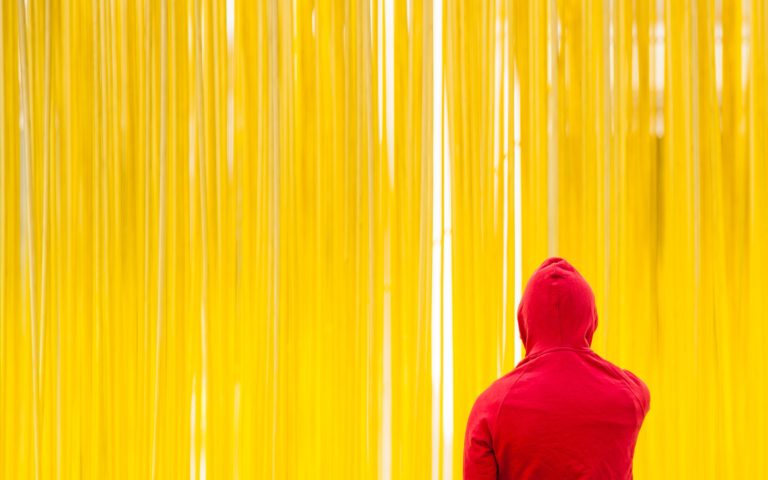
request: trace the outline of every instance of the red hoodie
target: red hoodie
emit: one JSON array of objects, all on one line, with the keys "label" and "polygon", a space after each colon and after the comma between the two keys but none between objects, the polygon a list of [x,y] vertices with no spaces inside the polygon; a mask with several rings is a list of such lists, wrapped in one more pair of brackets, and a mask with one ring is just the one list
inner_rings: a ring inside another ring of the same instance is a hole
[{"label": "red hoodie", "polygon": [[518,326],[527,355],[511,372],[494,382],[476,401],[469,416],[464,445],[464,476],[465,480],[486,479],[631,479],[633,454],[640,427],[649,409],[650,395],[647,386],[635,375],[601,358],[589,348],[597,325],[597,315],[593,293],[584,278],[565,259],[551,258],[544,262],[529,280],[518,309]]}]

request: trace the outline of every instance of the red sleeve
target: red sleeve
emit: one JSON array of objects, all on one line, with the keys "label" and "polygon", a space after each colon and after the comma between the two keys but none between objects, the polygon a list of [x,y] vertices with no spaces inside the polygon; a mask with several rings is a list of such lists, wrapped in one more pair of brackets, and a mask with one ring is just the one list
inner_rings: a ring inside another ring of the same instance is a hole
[{"label": "red sleeve", "polygon": [[464,480],[497,480],[498,469],[491,438],[491,421],[496,412],[491,412],[492,408],[485,399],[485,395],[481,395],[475,403],[470,414],[465,435],[463,463]]}]

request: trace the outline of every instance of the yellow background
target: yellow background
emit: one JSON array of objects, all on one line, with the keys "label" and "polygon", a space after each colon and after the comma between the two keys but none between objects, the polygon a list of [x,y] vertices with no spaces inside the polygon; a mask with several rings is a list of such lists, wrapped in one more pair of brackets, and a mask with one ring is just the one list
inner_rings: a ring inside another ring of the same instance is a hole
[{"label": "yellow background", "polygon": [[593,346],[600,355],[640,375],[651,389],[651,409],[639,437],[634,464],[635,478],[768,478],[768,75],[767,0],[492,0],[486,1],[332,0],[6,0],[0,10],[0,478],[461,478],[462,433],[474,397],[523,357],[515,323],[516,303],[529,273],[549,255],[566,256],[595,289],[600,319]]}]

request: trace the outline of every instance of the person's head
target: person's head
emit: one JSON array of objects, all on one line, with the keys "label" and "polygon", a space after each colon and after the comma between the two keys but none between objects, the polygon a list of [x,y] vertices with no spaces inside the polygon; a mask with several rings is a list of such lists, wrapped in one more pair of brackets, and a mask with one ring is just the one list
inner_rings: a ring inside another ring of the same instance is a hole
[{"label": "person's head", "polygon": [[589,348],[597,325],[597,314],[593,292],[587,282],[572,265],[562,258],[552,257],[543,262],[530,278],[521,299],[518,311],[518,322],[521,339],[526,349],[526,356],[553,347]]}]

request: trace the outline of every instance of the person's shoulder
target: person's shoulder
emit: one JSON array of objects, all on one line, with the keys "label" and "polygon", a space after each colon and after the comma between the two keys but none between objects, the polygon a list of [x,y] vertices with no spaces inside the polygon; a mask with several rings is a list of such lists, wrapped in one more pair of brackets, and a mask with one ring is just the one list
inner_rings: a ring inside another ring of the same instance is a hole
[{"label": "person's shoulder", "polygon": [[645,382],[639,377],[629,370],[625,369],[622,369],[624,373],[630,380],[635,386],[645,391],[648,391],[648,388]]},{"label": "person's shoulder", "polygon": [[623,368],[622,370],[629,382],[630,386],[639,398],[644,414],[648,412],[650,405],[650,390],[644,381],[639,377],[629,370]]},{"label": "person's shoulder", "polygon": [[612,375],[621,379],[626,387],[631,392],[633,396],[639,404],[641,410],[643,415],[647,413],[650,407],[650,392],[648,387],[644,381],[634,373],[615,364],[603,358],[593,351],[589,354],[598,361],[602,368],[612,372]]},{"label": "person's shoulder", "polygon": [[482,391],[476,399],[473,408],[481,410],[496,411],[514,386],[516,382],[524,372],[524,368],[518,367],[501,377],[495,380]]}]

